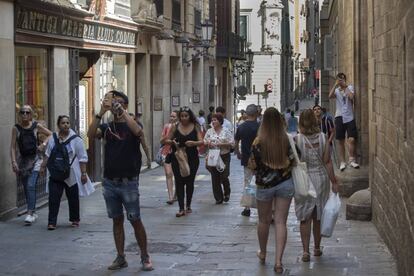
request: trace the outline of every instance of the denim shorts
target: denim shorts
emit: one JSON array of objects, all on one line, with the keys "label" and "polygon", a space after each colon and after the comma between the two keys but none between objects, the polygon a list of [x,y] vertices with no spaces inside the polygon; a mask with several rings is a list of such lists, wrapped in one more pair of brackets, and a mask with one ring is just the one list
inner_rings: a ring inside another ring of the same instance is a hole
[{"label": "denim shorts", "polygon": [[106,204],[107,212],[109,218],[115,218],[119,217],[123,215],[123,208],[125,208],[127,215],[127,219],[130,221],[135,221],[140,220],[140,209],[139,192],[138,188],[139,184],[138,178],[134,178],[134,180],[126,180],[122,181],[121,179],[115,180],[111,180],[104,178],[102,186],[103,186],[103,194]]},{"label": "denim shorts", "polygon": [[269,201],[274,200],[272,199],[276,197],[287,198],[292,198],[294,195],[294,186],[292,178],[289,178],[283,182],[271,188],[261,189],[262,188],[257,188],[256,193],[256,199],[260,201]]}]

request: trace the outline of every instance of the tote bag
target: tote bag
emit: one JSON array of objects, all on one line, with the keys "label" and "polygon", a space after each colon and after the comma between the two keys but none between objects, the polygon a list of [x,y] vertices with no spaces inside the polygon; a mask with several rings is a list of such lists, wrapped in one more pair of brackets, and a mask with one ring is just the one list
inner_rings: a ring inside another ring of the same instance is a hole
[{"label": "tote bag", "polygon": [[306,162],[302,162],[300,161],[297,153],[295,144],[292,137],[288,135],[290,145],[293,151],[295,160],[297,165],[292,169],[292,176],[294,184],[295,192],[295,200],[300,200],[305,198],[310,197],[316,198],[316,191],[314,186],[308,174],[307,170],[307,166]]},{"label": "tote bag", "polygon": [[338,193],[331,193],[327,202],[323,210],[321,220],[321,236],[324,237],[331,237],[340,211],[341,203]]},{"label": "tote bag", "polygon": [[185,149],[185,147],[178,147],[175,153],[175,156],[178,162],[179,166],[180,175],[183,177],[186,177],[190,175],[190,168],[188,162],[188,158]]},{"label": "tote bag", "polygon": [[207,160],[207,166],[211,167],[215,167],[219,165],[220,153],[220,149],[209,149]]}]

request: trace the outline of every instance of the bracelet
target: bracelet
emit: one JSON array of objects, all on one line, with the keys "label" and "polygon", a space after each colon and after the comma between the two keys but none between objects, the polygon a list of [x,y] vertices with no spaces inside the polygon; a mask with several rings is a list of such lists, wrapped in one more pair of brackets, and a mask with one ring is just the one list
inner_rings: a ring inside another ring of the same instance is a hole
[{"label": "bracelet", "polygon": [[102,116],[98,115],[97,113],[95,116],[95,118],[96,118],[100,120],[102,119]]}]

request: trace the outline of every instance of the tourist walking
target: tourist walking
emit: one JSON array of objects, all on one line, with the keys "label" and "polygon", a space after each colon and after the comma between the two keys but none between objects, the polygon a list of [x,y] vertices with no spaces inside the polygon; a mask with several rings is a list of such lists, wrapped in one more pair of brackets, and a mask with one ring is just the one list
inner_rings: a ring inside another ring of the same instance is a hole
[{"label": "tourist walking", "polygon": [[[36,208],[36,185],[38,178],[40,167],[42,161],[43,153],[47,144],[47,138],[53,133],[45,127],[32,119],[33,115],[33,110],[29,105],[25,105],[20,108],[18,115],[19,121],[12,129],[12,132],[10,150],[10,154],[13,172],[16,173],[18,185],[22,185],[24,190],[27,207],[27,215],[24,220],[26,225],[31,225],[38,217],[35,212]],[[46,136],[43,141],[39,141],[41,136]]]},{"label": "tourist walking", "polygon": [[[203,140],[207,130],[206,121],[204,117],[205,113],[203,110],[199,110],[199,116],[197,117],[197,121],[200,126],[200,128]],[[198,147],[199,156],[201,157],[204,157],[205,155],[206,149],[204,145],[204,144]]]},{"label": "tourist walking", "polygon": [[220,158],[222,159],[224,165],[224,169],[218,165],[212,166],[206,166],[211,175],[213,194],[217,204],[221,204],[229,201],[231,191],[229,178],[230,170],[230,163],[231,159],[230,152],[234,145],[234,137],[230,130],[223,128],[223,116],[218,113],[212,115],[212,127],[207,132],[204,138],[204,144],[209,148],[209,155],[213,153],[214,150],[218,150]]},{"label": "tourist walking", "polygon": [[168,136],[173,128],[176,124],[178,119],[178,111],[174,111],[170,113],[170,118],[168,123],[164,125],[161,136],[160,144],[162,145],[161,152],[164,159],[164,163],[163,165],[166,178],[167,189],[168,193],[168,197],[167,204],[172,205],[176,199],[175,200],[174,189],[173,174],[171,162],[172,162],[172,154],[171,145],[164,143],[168,138]]},{"label": "tourist walking", "polygon": [[[138,170],[141,166],[140,137],[143,133],[142,129],[127,112],[128,104],[128,97],[123,93],[116,91],[111,91],[106,94],[99,112],[95,117],[89,128],[88,135],[91,142],[96,138],[105,140],[104,153],[104,163],[103,194],[105,201],[108,215],[113,221],[113,233],[117,252],[117,256],[113,262],[107,269],[114,270],[129,266],[125,258],[124,244],[125,240],[124,225],[124,208],[126,209],[127,217],[131,224],[134,230],[136,240],[141,251],[141,262],[143,270],[148,271],[153,269],[152,262],[148,253],[147,246],[147,237],[145,228],[142,222],[140,211],[140,202]],[[108,123],[100,124],[101,119],[109,110],[114,116],[114,120]]]},{"label": "tourist walking", "polygon": [[[190,108],[185,106],[185,107],[180,108],[179,115],[179,121],[177,125],[173,127],[164,143],[172,146],[172,165],[173,173],[175,178],[176,190],[179,206],[179,210],[176,214],[176,217],[180,217],[186,214],[192,213],[191,203],[194,190],[194,181],[199,165],[199,160],[197,147],[203,144],[200,128],[193,112]],[[179,160],[177,159],[175,154],[179,148],[184,148],[187,157],[187,161],[190,171],[188,176],[181,176]],[[184,206],[184,199],[186,199],[186,206]]]},{"label": "tourist walking", "polygon": [[[316,191],[316,198],[308,197],[305,199],[295,200],[295,207],[296,215],[300,223],[300,230],[303,249],[302,262],[310,262],[310,253],[309,248],[311,231],[311,227],[313,223],[314,250],[314,256],[322,256],[322,251],[320,246],[321,240],[320,227],[320,223],[322,212],[330,193],[330,182],[329,175],[334,175],[333,171],[328,173],[327,169],[331,171],[332,167],[326,166],[330,161],[330,155],[329,144],[324,133],[320,132],[318,121],[312,110],[309,109],[302,112],[299,119],[299,126],[300,134],[295,138],[301,155],[300,160],[307,163],[307,171]],[[332,183],[332,191],[336,193],[339,189],[335,179],[331,179]]]},{"label": "tourist walking", "polygon": [[[257,121],[258,110],[256,105],[251,104],[246,107],[246,115],[247,117],[245,122],[237,128],[235,136],[235,149],[234,151],[240,161],[241,159],[241,165],[243,166],[244,176],[244,182],[243,191],[249,186],[252,180],[254,173],[255,172],[248,167],[248,162],[251,152],[251,147],[253,142],[257,135],[257,132],[259,128],[259,124]],[[251,216],[250,205],[242,205],[244,209],[241,214],[248,217]]]},{"label": "tourist walking", "polygon": [[[257,188],[256,195],[259,220],[257,230],[260,250],[256,253],[261,263],[265,263],[269,230],[273,215],[275,226],[275,232],[276,250],[274,271],[281,274],[283,271],[282,259],[287,239],[287,229],[286,224],[289,208],[294,192],[294,187],[291,175],[291,169],[294,164],[294,159],[293,154],[286,131],[284,118],[280,112],[272,106],[265,110],[257,138],[253,141],[251,158],[249,166],[255,171]],[[272,211],[273,201],[275,205],[274,211]]]},{"label": "tourist walking", "polygon": [[70,127],[70,121],[69,117],[65,115],[60,115],[57,120],[58,131],[53,133],[52,137],[48,142],[45,154],[46,155],[41,165],[40,173],[45,174],[46,165],[50,174],[48,186],[49,194],[48,202],[49,206],[48,225],[47,230],[55,230],[56,228],[61,199],[64,190],[65,192],[69,207],[69,219],[72,227],[79,227],[80,220],[79,201],[79,194],[85,184],[89,181],[86,170],[88,159],[87,153],[84,146],[83,140]]},{"label": "tourist walking", "polygon": [[336,100],[335,127],[336,138],[339,143],[340,170],[343,171],[347,166],[345,155],[345,140],[347,140],[349,157],[349,161],[348,163],[352,168],[358,169],[359,165],[356,161],[356,140],[358,136],[358,133],[354,117],[353,102],[354,104],[355,92],[353,86],[346,83],[346,75],[343,73],[339,73],[336,77],[335,86],[331,90],[328,97]]},{"label": "tourist walking", "polygon": [[224,107],[220,106],[219,105],[216,109],[216,113],[221,114],[223,118],[223,127],[228,129],[232,133],[234,133],[233,124],[225,117],[226,115],[226,111]]}]

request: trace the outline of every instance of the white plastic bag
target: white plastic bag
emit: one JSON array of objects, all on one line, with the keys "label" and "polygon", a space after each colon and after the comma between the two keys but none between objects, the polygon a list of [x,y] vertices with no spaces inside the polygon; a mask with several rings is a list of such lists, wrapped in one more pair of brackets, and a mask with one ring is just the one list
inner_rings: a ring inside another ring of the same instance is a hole
[{"label": "white plastic bag", "polygon": [[207,166],[212,167],[217,167],[219,165],[220,153],[220,149],[209,149],[207,160]]},{"label": "white plastic bag", "polygon": [[341,205],[341,201],[338,193],[331,193],[327,202],[323,210],[321,220],[321,236],[326,237],[331,237],[339,214]]},{"label": "white plastic bag", "polygon": [[249,184],[244,190],[242,196],[240,204],[243,207],[253,208],[257,208],[256,203],[256,187],[255,185],[251,185]]}]

